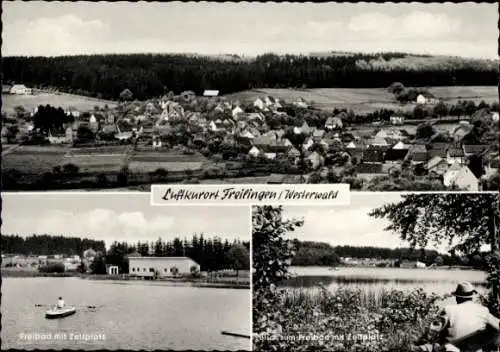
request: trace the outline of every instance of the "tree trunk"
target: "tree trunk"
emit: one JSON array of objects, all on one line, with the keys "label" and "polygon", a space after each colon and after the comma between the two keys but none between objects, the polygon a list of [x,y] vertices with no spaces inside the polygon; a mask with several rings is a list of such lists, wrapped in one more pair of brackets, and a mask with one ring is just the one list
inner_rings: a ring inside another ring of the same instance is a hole
[{"label": "tree trunk", "polygon": [[[497,228],[497,220],[496,216],[495,211],[493,208],[490,211],[490,218],[488,223],[490,239],[491,250],[491,254],[492,256],[497,255],[498,248],[499,248]],[[497,299],[497,304],[500,300],[499,291],[499,289],[498,285],[493,285],[492,290],[492,296]]]}]

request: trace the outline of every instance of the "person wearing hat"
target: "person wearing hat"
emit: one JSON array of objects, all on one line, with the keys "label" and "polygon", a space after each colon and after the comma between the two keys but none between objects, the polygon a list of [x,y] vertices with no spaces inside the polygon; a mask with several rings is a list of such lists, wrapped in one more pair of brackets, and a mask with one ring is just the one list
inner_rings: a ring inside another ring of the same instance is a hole
[{"label": "person wearing hat", "polygon": [[58,298],[57,308],[60,309],[64,308],[64,303],[65,305],[63,298],[61,297]]},{"label": "person wearing hat", "polygon": [[[457,304],[444,307],[438,314],[436,318],[432,323],[429,330],[437,336],[438,345],[443,346],[446,351],[466,352],[467,351],[485,351],[484,348],[494,346],[496,352],[499,345],[499,340],[500,320],[491,314],[488,309],[474,300],[474,298],[477,292],[470,282],[459,282],[455,291],[451,293],[455,298]],[[420,346],[421,350],[428,351],[433,351],[433,346],[428,344]]]}]

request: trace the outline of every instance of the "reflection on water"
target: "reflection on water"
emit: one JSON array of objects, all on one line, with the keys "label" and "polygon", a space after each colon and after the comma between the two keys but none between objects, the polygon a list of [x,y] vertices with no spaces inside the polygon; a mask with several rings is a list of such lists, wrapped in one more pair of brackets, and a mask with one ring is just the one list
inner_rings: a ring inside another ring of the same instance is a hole
[{"label": "reflection on water", "polygon": [[[2,349],[12,348],[21,349],[76,349],[93,350],[112,349],[139,350],[165,349],[184,350],[188,349],[201,350],[251,350],[250,340],[222,335],[222,330],[248,334],[250,329],[250,290],[231,289],[160,286],[138,281],[128,285],[118,285],[106,282],[73,278],[4,278],[2,282],[2,329],[1,333]],[[35,304],[55,304],[58,296],[63,296],[67,304],[79,306],[77,313],[64,319],[48,320],[44,317],[45,307],[35,307]],[[25,337],[30,334],[34,336],[42,334],[51,334],[53,338],[47,341],[31,341]],[[95,340],[75,340],[70,338],[71,334],[85,337],[93,335],[99,337]],[[85,309],[86,305],[97,305],[98,309]]]},{"label": "reflection on water", "polygon": [[468,270],[426,269],[380,268],[341,267],[334,270],[323,267],[295,267],[290,270],[294,275],[294,277],[284,282],[282,286],[293,288],[313,288],[321,285],[331,290],[341,287],[349,287],[373,290],[388,289],[393,289],[409,290],[417,288],[421,288],[430,293],[444,294],[449,293],[455,289],[458,282],[463,281],[468,281],[474,284],[479,292],[484,292],[486,288],[486,274],[480,271]]}]

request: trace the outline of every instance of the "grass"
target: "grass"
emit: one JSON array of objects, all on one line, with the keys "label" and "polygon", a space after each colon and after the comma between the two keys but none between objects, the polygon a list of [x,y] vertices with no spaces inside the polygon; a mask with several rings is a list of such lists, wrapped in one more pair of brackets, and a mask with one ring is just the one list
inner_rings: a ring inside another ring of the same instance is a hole
[{"label": "grass", "polygon": [[72,107],[80,111],[87,111],[94,110],[95,106],[103,107],[106,105],[111,108],[117,104],[115,102],[97,99],[83,96],[62,93],[56,94],[58,93],[35,92],[35,95],[26,95],[2,94],[2,112],[13,113],[16,106],[23,106],[28,111],[33,111],[38,105],[46,105],[48,104],[55,107],[60,107],[64,109]]},{"label": "grass", "polygon": [[[384,88],[322,88],[320,89],[255,89],[231,94],[226,96],[229,99],[253,100],[260,96],[264,96],[268,95],[279,98],[287,102],[291,102],[301,97],[308,101],[314,102],[314,105],[323,110],[332,110],[335,108],[344,108],[351,109],[356,113],[362,114],[385,108],[395,110],[412,111],[416,104],[411,104],[401,105],[394,99],[393,95]],[[468,86],[464,87],[448,86],[442,87],[430,87],[429,91],[439,98],[449,103],[453,103],[461,99],[473,100],[477,103],[483,100],[488,103],[499,102],[497,86]]]},{"label": "grass", "polygon": [[65,156],[69,149],[62,147],[25,146],[21,146],[10,152],[2,155],[2,167],[4,170],[11,169],[15,169],[24,173],[35,174],[39,174],[52,171],[53,167],[64,164]]},{"label": "grass", "polygon": [[[260,333],[254,341],[254,350],[281,350],[310,351],[314,350],[371,352],[384,351],[409,351],[409,347],[420,338],[438,309],[439,296],[426,294],[423,290],[415,290],[410,292],[382,289],[375,291],[347,288],[340,288],[332,292],[324,288],[317,291],[303,290],[281,290],[279,306],[270,309],[279,311],[269,315],[274,317],[278,314],[281,327],[279,335],[282,339],[269,340],[263,339]],[[305,336],[315,336],[316,340],[302,338]]]}]

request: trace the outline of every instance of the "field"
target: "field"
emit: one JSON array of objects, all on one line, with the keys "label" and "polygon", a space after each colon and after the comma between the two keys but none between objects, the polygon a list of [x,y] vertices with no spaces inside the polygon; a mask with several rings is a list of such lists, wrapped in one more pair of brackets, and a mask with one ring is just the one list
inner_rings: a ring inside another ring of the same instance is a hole
[{"label": "field", "polygon": [[188,169],[193,171],[202,169],[203,166],[206,160],[202,155],[186,155],[174,152],[136,152],[129,158],[129,169],[132,173],[147,172],[153,172],[161,168],[165,169],[167,172],[171,171],[178,172],[188,170]]},{"label": "field", "polygon": [[35,92],[35,95],[24,95],[2,94],[2,111],[12,115],[16,106],[23,106],[28,111],[33,111],[38,105],[46,105],[48,104],[55,107],[60,107],[64,109],[72,107],[79,111],[88,111],[93,110],[95,106],[103,107],[107,104],[110,108],[116,105],[116,103],[111,101],[99,100],[99,99],[82,96],[63,93],[57,93]]},{"label": "field", "polygon": [[2,167],[4,170],[11,169],[15,169],[23,173],[34,174],[41,174],[45,172],[51,172],[54,167],[64,163],[64,157],[70,148],[58,147],[28,146],[20,146],[2,155]]},{"label": "field", "polygon": [[103,172],[117,172],[124,166],[126,161],[128,148],[125,146],[119,146],[117,147],[85,148],[72,150],[64,156],[63,160],[64,164],[70,163],[78,166],[80,172],[88,172],[92,173]]},{"label": "field", "polygon": [[[387,109],[407,111],[412,110],[415,106],[415,104],[400,105],[394,98],[392,94],[388,92],[386,88],[361,88],[357,89],[345,88],[324,88],[322,89],[257,89],[235,93],[225,96],[229,99],[253,100],[260,96],[264,96],[268,95],[279,98],[288,102],[291,102],[301,97],[307,101],[312,102],[314,106],[324,110],[332,110],[335,108],[344,108],[351,109],[356,113],[368,113],[378,109]],[[446,87],[432,87],[428,90],[438,98],[446,102],[453,103],[461,99],[473,100],[477,103],[483,100],[488,103],[499,102],[499,97],[498,88],[495,86],[472,86],[464,87],[448,86]]]}]

